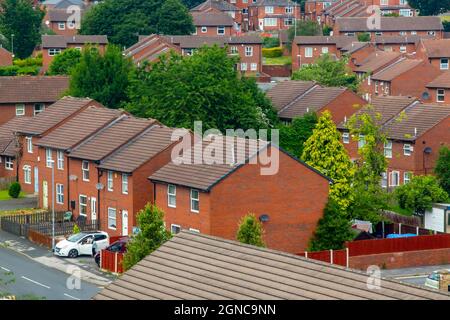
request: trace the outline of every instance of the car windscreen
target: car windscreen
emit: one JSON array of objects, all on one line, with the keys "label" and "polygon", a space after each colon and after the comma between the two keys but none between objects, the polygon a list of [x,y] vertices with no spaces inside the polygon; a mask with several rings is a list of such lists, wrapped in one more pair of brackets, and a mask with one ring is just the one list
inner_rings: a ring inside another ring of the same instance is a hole
[{"label": "car windscreen", "polygon": [[72,242],[76,242],[83,238],[83,237],[87,235],[85,234],[80,233],[72,235],[66,239],[69,241]]}]

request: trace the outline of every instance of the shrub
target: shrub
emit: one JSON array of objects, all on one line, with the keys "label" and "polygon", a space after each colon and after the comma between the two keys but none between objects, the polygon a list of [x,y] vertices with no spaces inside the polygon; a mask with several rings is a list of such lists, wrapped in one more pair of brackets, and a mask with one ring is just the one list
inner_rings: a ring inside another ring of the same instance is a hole
[{"label": "shrub", "polygon": [[15,76],[17,75],[20,68],[17,66],[13,66],[15,65],[11,66],[0,67],[0,76]]},{"label": "shrub", "polygon": [[13,182],[10,186],[8,192],[9,196],[13,198],[18,198],[20,194],[21,190],[21,185],[17,182]]},{"label": "shrub", "polygon": [[20,68],[17,73],[17,75],[38,75],[40,68],[39,66],[25,66],[27,67]]},{"label": "shrub", "polygon": [[73,234],[77,234],[81,232],[81,231],[77,224],[76,223],[73,227],[73,231],[72,232]]},{"label": "shrub", "polygon": [[279,47],[275,47],[273,48],[264,48],[262,49],[262,53],[263,57],[268,58],[272,58],[281,57],[283,53],[283,48]]},{"label": "shrub", "polygon": [[358,41],[361,42],[369,42],[371,38],[371,37],[369,33],[361,33],[357,35]]},{"label": "shrub", "polygon": [[279,38],[275,37],[264,37],[263,40],[263,47],[266,48],[272,48],[279,47],[280,43],[280,42]]},{"label": "shrub", "polygon": [[260,247],[266,247],[262,238],[263,238],[264,231],[261,222],[257,219],[255,215],[250,213],[243,217],[242,218],[239,223],[239,228],[236,236],[238,241],[242,243],[248,244]]}]

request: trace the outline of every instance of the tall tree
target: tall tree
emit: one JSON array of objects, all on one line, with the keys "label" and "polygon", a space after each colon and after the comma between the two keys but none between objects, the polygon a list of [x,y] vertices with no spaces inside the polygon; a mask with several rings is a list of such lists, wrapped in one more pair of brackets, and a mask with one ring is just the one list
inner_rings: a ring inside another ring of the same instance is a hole
[{"label": "tall tree", "polygon": [[159,19],[157,27],[159,32],[160,33],[168,35],[186,34],[190,34],[194,32],[195,28],[193,25],[193,19],[185,5],[179,0],[166,0],[162,6],[159,13]]},{"label": "tall tree", "polygon": [[229,57],[225,49],[216,46],[201,48],[191,57],[184,57],[174,54],[161,58],[159,62],[138,69],[132,78],[131,85],[128,91],[130,101],[125,109],[138,116],[156,118],[168,126],[192,128],[195,121],[203,121],[203,129],[216,128],[223,131],[229,128],[253,129],[268,128],[276,118],[276,114],[269,101],[258,88],[254,80],[242,78],[235,68],[236,59]]},{"label": "tall tree", "polygon": [[287,32],[288,36],[288,46],[289,50],[291,49],[291,45],[296,35],[297,36],[314,36],[323,35],[323,31],[321,26],[320,25],[320,24],[315,21],[309,20],[299,20],[295,21],[294,25],[289,28]]},{"label": "tall tree", "polygon": [[182,0],[183,4],[187,6],[187,8],[191,9],[195,7],[204,2],[206,1],[204,0]]},{"label": "tall tree", "polygon": [[317,116],[314,112],[310,112],[300,117],[294,118],[290,124],[282,124],[278,127],[280,136],[280,146],[298,158],[301,158],[303,151],[304,144],[312,134],[315,127],[318,121]]},{"label": "tall tree", "polygon": [[70,48],[65,50],[60,54],[55,57],[49,67],[48,75],[71,75],[72,69],[76,67],[79,62],[80,62],[82,54],[79,49]]},{"label": "tall tree", "polygon": [[446,146],[444,146],[440,148],[439,153],[439,157],[436,164],[435,173],[439,181],[440,185],[449,195],[450,197],[450,148]]},{"label": "tall tree", "polygon": [[258,220],[255,215],[250,213],[245,216],[240,220],[239,224],[239,228],[236,236],[238,241],[242,243],[253,245],[260,247],[266,247],[262,238],[264,233],[262,225]]},{"label": "tall tree", "polygon": [[129,269],[149,254],[155,250],[165,242],[171,238],[171,234],[164,228],[164,212],[154,205],[150,204],[147,204],[144,209],[138,212],[137,217],[137,223],[140,230],[138,234],[133,237],[127,245],[127,251],[124,256],[123,265],[125,271]]},{"label": "tall tree", "polygon": [[71,69],[71,76],[68,94],[77,97],[89,97],[98,101],[108,107],[113,108],[120,108],[127,98],[126,90],[129,84],[129,75],[133,67],[132,62],[128,59],[123,57],[121,50],[117,46],[109,45],[103,55],[94,47],[88,47],[83,50],[80,61],[75,67]]},{"label": "tall tree", "polygon": [[[169,32],[177,35],[190,34],[193,27],[191,17],[188,11],[182,8],[183,4],[178,1],[154,0],[106,0],[94,6],[85,15],[82,22],[80,32],[82,34],[98,34],[107,35],[111,43],[123,46],[128,47],[137,42],[139,35],[146,35],[154,33],[165,33]],[[175,9],[173,13],[169,12],[170,9]],[[172,21],[167,20],[173,17]]]},{"label": "tall tree", "polygon": [[325,111],[319,119],[311,137],[305,142],[302,157],[305,162],[329,177],[335,181],[331,186],[330,195],[330,199],[336,202],[345,214],[347,209],[353,201],[353,195],[351,185],[354,174],[354,166],[349,157],[344,147],[340,141],[340,134],[337,130],[329,111]]},{"label": "tall tree", "polygon": [[319,221],[313,236],[308,247],[310,251],[319,251],[332,249],[337,250],[343,249],[346,241],[350,241],[354,238],[354,234],[351,228],[351,223],[348,217],[342,214],[341,208],[334,200],[330,199],[325,207],[323,216]]},{"label": "tall tree", "polygon": [[448,12],[450,9],[450,0],[408,0],[408,3],[412,8],[417,9],[420,11],[420,15],[425,16],[429,16],[438,15],[442,13]]},{"label": "tall tree", "polygon": [[14,53],[18,57],[22,59],[30,56],[36,46],[40,41],[41,37],[40,30],[42,20],[44,16],[44,12],[38,7],[33,7],[32,1],[28,0],[5,0],[0,2],[0,32],[8,42],[10,51]]},{"label": "tall tree", "polygon": [[347,87],[356,92],[359,86],[359,81],[355,74],[350,70],[347,64],[348,59],[344,58],[337,60],[332,59],[330,55],[326,54],[318,58],[315,64],[304,66],[300,69],[294,72],[292,76],[292,80],[316,81],[320,84],[326,86],[337,86]]}]

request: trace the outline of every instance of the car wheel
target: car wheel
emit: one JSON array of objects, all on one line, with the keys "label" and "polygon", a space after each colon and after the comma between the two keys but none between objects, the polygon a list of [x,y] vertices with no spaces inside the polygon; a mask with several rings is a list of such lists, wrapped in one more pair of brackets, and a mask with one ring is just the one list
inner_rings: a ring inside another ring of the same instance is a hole
[{"label": "car wheel", "polygon": [[68,257],[72,258],[76,258],[78,255],[78,251],[75,249],[73,249],[69,251],[68,256]]}]

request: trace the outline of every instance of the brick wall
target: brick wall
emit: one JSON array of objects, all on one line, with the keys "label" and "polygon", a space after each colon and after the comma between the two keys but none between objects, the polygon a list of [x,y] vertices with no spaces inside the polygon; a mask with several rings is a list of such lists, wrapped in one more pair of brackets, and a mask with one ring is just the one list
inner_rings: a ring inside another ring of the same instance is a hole
[{"label": "brick wall", "polygon": [[[305,44],[292,45],[292,66],[293,70],[299,69],[304,64],[313,64],[322,54],[322,48],[328,48],[328,54],[333,55],[340,57],[340,51],[337,49],[335,44],[313,44],[309,45]],[[306,57],[305,52],[307,48],[312,48],[312,57]]]},{"label": "brick wall", "polygon": [[357,111],[363,106],[367,104],[367,102],[355,93],[349,90],[346,90],[335,99],[323,108],[321,109],[321,113],[327,110],[331,112],[333,121],[337,124],[343,122],[346,118],[348,119]]},{"label": "brick wall", "polygon": [[206,29],[204,33],[202,30],[203,26],[199,25],[197,26],[196,27],[196,35],[201,36],[231,36],[235,34],[235,33],[234,29],[230,26],[228,26],[224,27],[226,33],[218,35],[218,26],[205,26]]},{"label": "brick wall", "polygon": [[271,76],[272,77],[290,77],[292,72],[292,66],[290,65],[264,65],[262,68],[262,72]]}]

